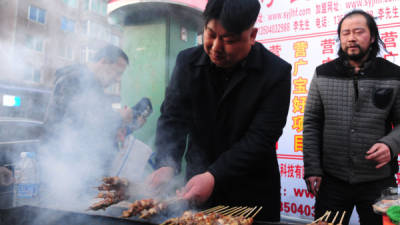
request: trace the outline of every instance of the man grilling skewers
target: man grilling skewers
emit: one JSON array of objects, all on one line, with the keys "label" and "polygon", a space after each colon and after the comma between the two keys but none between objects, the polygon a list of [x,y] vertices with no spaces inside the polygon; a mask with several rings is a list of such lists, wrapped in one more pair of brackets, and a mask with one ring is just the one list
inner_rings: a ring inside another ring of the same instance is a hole
[{"label": "man grilling skewers", "polygon": [[156,136],[156,164],[158,169],[150,175],[148,180],[150,187],[156,190],[169,182],[181,169],[181,161],[186,148],[186,186],[178,192],[178,196],[191,201],[202,207],[214,206],[218,204],[235,205],[261,205],[265,209],[256,217],[260,220],[271,221],[280,221],[280,177],[276,154],[275,146],[285,124],[289,106],[291,79],[291,66],[256,42],[257,28],[254,27],[260,8],[259,0],[209,0],[203,14],[205,20],[203,45],[185,50],[178,55],[173,73],[161,109],[161,115],[158,121]]}]

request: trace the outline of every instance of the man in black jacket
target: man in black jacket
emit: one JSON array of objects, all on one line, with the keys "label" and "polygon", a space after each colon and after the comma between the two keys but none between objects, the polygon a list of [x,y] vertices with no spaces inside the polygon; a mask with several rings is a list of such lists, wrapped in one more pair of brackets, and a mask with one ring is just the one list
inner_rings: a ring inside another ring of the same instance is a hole
[{"label": "man in black jacket", "polygon": [[398,170],[397,156],[400,152],[400,132],[398,124],[400,120],[400,67],[384,59],[377,56],[383,43],[379,36],[378,28],[372,16],[362,10],[355,10],[345,15],[340,22],[337,30],[340,41],[339,57],[331,62],[318,66],[312,81],[307,101],[304,119],[304,156],[305,178],[308,190],[316,195],[315,218],[321,217],[326,211],[347,211],[343,224],[348,224],[352,212],[355,205],[360,218],[360,224],[378,225],[383,223],[381,216],[375,213],[372,206],[380,197],[382,190],[388,187],[397,186],[394,175]]},{"label": "man in black jacket", "polygon": [[43,138],[43,150],[41,154],[44,172],[43,179],[50,179],[62,176],[66,179],[70,177],[52,168],[65,165],[68,169],[67,173],[76,179],[98,176],[97,178],[104,174],[110,164],[105,160],[109,160],[115,155],[112,150],[116,145],[117,128],[121,125],[123,119],[127,120],[130,113],[125,111],[115,112],[112,108],[111,98],[105,94],[105,88],[119,81],[129,62],[126,54],[119,47],[108,45],[99,50],[87,64],[77,64],[57,69],[55,83],[45,122],[45,134]]},{"label": "man in black jacket", "polygon": [[291,79],[291,66],[287,63],[264,48],[261,44],[256,42],[257,28],[254,27],[260,8],[259,0],[209,0],[203,15],[205,20],[203,45],[182,51],[177,57],[176,64],[162,107],[157,129],[156,142],[157,155],[156,160],[158,169],[150,177],[150,186],[155,188],[168,181],[180,171],[182,157],[187,146],[186,185],[177,195],[206,207],[217,204],[225,204],[233,206],[261,206],[265,207],[257,217],[258,220],[273,221],[280,221],[280,175],[277,160],[275,146],[285,124],[289,106]]}]

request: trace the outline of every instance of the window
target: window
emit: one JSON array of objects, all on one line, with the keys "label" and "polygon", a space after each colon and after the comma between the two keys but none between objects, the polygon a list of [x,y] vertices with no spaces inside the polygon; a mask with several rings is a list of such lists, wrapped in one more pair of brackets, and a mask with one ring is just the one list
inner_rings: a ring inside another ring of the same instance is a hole
[{"label": "window", "polygon": [[107,13],[107,1],[105,0],[84,0],[84,4],[83,6],[84,10],[85,10],[97,13],[104,15],[108,14]]},{"label": "window", "polygon": [[46,14],[46,10],[36,7],[32,5],[30,5],[29,8],[29,14],[28,16],[29,20],[37,22],[43,24],[45,24]]},{"label": "window", "polygon": [[41,38],[35,37],[31,35],[27,35],[25,39],[25,46],[30,49],[33,50],[40,52],[43,52],[43,40]]},{"label": "window", "polygon": [[73,48],[71,46],[67,45],[64,45],[60,47],[59,56],[70,60],[73,60]]},{"label": "window", "polygon": [[109,41],[110,37],[110,33],[108,33],[106,28],[103,26],[97,23],[91,21],[87,21],[82,25],[84,33],[90,37],[95,38],[106,41]]},{"label": "window", "polygon": [[69,19],[65,17],[62,17],[61,22],[61,30],[63,30],[65,32],[74,32],[75,28],[75,21]]},{"label": "window", "polygon": [[41,75],[40,70],[37,69],[31,66],[27,66],[25,70],[24,79],[26,81],[34,82],[36,83],[40,83]]},{"label": "window", "polygon": [[85,47],[81,49],[81,63],[85,63],[93,59],[94,55],[96,51],[95,49],[89,47]]},{"label": "window", "polygon": [[72,8],[77,8],[77,4],[78,0],[63,0],[64,3],[68,6]]}]

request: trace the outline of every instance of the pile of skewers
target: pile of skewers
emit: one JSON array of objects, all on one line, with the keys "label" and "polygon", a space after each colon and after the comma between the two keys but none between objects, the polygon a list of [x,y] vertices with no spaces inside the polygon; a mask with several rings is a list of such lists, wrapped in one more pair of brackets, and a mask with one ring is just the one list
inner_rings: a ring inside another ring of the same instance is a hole
[{"label": "pile of skewers", "polygon": [[103,183],[99,186],[97,188],[100,192],[98,193],[97,198],[102,198],[104,199],[100,201],[93,204],[88,208],[91,210],[95,210],[104,209],[123,200],[129,199],[128,198],[126,191],[129,185],[129,183],[127,179],[116,177],[104,177],[102,180]]},{"label": "pile of skewers", "polygon": [[140,214],[139,218],[146,219],[159,213],[167,208],[167,203],[153,199],[145,199],[143,200],[137,200],[131,204],[130,204],[128,209],[124,211],[123,210],[122,216],[123,218],[127,218],[133,216],[139,215]]},{"label": "pile of skewers", "polygon": [[199,225],[212,225],[216,224],[221,225],[229,225],[233,224],[238,225],[250,225],[253,223],[253,219],[262,208],[263,207],[239,207],[219,206],[200,212],[185,211],[181,217],[168,219],[160,225],[190,225],[194,224]]},{"label": "pile of skewers", "polygon": [[339,216],[339,211],[337,211],[331,222],[328,222],[331,214],[331,211],[326,211],[325,214],[316,220],[309,224],[306,225],[342,225],[343,220],[346,213],[346,211],[343,211],[342,216],[341,214],[341,218],[339,222],[340,223],[335,224],[338,214]]}]

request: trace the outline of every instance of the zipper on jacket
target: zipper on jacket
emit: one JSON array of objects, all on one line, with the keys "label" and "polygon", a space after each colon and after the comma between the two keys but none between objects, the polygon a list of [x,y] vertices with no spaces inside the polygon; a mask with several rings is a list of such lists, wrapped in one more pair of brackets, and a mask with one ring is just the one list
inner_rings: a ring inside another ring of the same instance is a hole
[{"label": "zipper on jacket", "polygon": [[353,78],[353,82],[355,94],[355,102],[359,101],[358,100],[358,94],[359,96],[358,89],[358,74],[354,74]]}]

